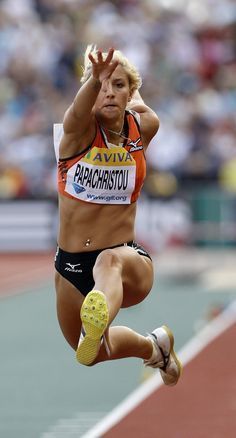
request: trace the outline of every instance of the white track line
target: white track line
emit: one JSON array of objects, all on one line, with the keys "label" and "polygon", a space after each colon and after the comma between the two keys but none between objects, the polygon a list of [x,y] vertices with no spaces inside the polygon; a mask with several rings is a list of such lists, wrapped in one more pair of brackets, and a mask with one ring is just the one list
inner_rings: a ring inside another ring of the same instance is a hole
[{"label": "white track line", "polygon": [[[82,436],[81,438],[99,438],[122,419],[152,393],[163,384],[162,380],[159,374],[156,374],[151,377],[134,391],[96,425]],[[230,304],[224,312],[223,312],[206,326],[179,351],[178,355],[184,366],[195,357],[211,342],[236,322],[236,300]]]}]

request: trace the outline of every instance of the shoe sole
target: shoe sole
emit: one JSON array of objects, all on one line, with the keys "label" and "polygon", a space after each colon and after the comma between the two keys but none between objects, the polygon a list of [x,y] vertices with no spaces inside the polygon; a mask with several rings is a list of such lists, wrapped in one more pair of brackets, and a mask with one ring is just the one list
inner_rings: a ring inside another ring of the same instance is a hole
[{"label": "shoe sole", "polygon": [[[163,325],[162,327],[166,332],[169,338],[170,342],[170,355],[173,359],[177,366],[178,370],[178,374],[175,382],[167,384],[170,386],[174,386],[178,381],[182,373],[183,369],[182,363],[180,361],[177,356],[175,351],[174,350],[174,336],[171,330],[168,326]],[[164,376],[163,379],[164,381]]]},{"label": "shoe sole", "polygon": [[94,362],[99,350],[101,343],[101,339],[107,327],[108,323],[109,316],[107,304],[105,296],[102,292],[96,291],[91,291],[86,297],[82,305],[80,313],[82,323],[85,333],[85,337],[78,346],[76,353],[76,357],[79,363],[85,365],[89,365]]}]

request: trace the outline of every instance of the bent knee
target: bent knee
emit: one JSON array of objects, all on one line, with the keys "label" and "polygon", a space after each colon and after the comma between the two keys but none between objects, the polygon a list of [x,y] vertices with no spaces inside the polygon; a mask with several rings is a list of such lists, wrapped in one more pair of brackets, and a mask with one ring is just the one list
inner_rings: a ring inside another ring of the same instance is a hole
[{"label": "bent knee", "polygon": [[94,266],[94,271],[95,269],[103,267],[108,269],[111,268],[120,268],[121,270],[121,263],[119,255],[112,249],[105,249],[107,250],[103,250],[98,256],[96,260],[96,262]]}]

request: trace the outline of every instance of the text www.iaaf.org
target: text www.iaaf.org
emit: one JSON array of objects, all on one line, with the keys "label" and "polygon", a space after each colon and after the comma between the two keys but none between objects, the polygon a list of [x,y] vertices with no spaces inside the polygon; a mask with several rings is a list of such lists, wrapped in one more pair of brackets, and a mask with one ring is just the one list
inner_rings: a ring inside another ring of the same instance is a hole
[{"label": "text www.iaaf.org", "polygon": [[121,201],[125,202],[127,198],[127,196],[123,195],[118,196],[112,195],[97,195],[87,194],[87,198],[93,200],[103,200],[108,202],[113,201]]}]

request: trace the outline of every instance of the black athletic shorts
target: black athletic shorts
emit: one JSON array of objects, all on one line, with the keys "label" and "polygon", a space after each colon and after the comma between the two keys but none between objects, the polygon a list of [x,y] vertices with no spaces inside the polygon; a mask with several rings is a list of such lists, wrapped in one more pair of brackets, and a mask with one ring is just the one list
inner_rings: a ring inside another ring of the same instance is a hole
[{"label": "black athletic shorts", "polygon": [[88,252],[72,253],[63,250],[58,247],[56,252],[55,259],[55,267],[58,272],[71,283],[85,296],[93,289],[94,285],[93,272],[93,268],[95,264],[97,258],[100,253],[105,249],[109,249],[122,246],[128,246],[134,248],[139,255],[151,258],[144,248],[133,241],[129,242],[125,243],[108,248],[101,249]]}]

